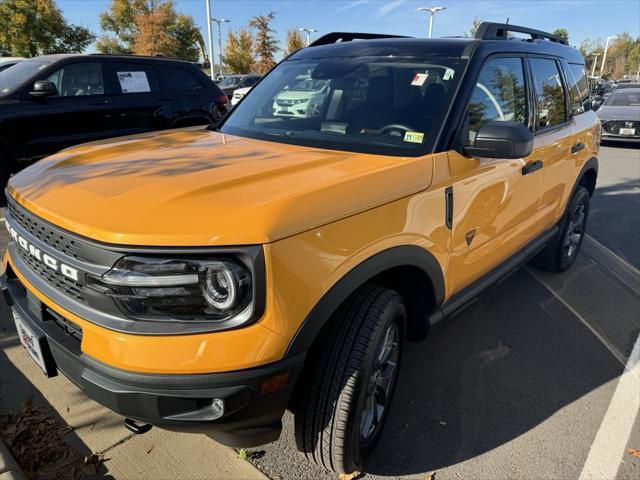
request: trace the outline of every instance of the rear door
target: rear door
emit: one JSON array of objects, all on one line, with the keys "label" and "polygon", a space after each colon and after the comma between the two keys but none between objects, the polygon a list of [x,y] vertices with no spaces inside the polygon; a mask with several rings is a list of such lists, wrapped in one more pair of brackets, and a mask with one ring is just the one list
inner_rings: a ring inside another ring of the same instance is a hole
[{"label": "rear door", "polygon": [[213,100],[210,95],[193,72],[188,64],[182,65],[177,63],[175,64],[158,64],[156,67],[161,83],[162,88],[165,93],[178,99],[180,106],[180,110],[178,114],[174,116],[172,127],[182,127],[210,123],[211,119],[212,106]]},{"label": "rear door", "polygon": [[113,136],[113,96],[105,89],[104,66],[102,60],[84,60],[66,64],[36,80],[48,80],[54,83],[58,91],[57,95],[39,99],[30,97],[27,91],[22,99],[22,126],[21,130],[23,150],[19,155],[27,157],[39,157],[51,154],[69,146]]},{"label": "rear door", "polygon": [[153,68],[149,63],[117,60],[109,62],[109,72],[110,78],[114,85],[114,100],[117,112],[116,117],[117,135],[123,135],[141,133],[168,128],[173,119],[173,115],[179,110],[179,104],[176,96],[165,94],[161,91],[159,81]]}]

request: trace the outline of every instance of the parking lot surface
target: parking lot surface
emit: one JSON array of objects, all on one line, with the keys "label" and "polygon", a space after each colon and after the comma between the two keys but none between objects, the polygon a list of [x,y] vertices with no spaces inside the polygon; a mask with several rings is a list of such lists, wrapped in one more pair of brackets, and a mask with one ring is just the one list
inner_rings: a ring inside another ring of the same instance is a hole
[{"label": "parking lot surface", "polygon": [[[627,452],[627,448],[640,449],[640,436],[638,364],[628,357],[640,355],[637,344],[640,323],[640,150],[629,147],[607,146],[601,150],[598,186],[592,202],[588,233],[576,265],[562,275],[548,274],[528,265],[483,294],[472,306],[432,332],[425,342],[407,344],[396,394],[382,438],[366,467],[366,478],[423,478],[435,470],[437,479],[545,479],[600,478],[609,471],[621,479],[640,479],[640,460]],[[175,434],[157,429],[137,438],[124,429],[121,419],[85,397],[66,378],[45,379],[19,345],[8,309],[0,305],[0,414],[11,411],[31,396],[74,429],[68,440],[81,452],[103,452],[108,459],[101,475],[118,478],[261,478],[248,462],[240,461],[234,452],[205,437]],[[310,464],[295,450],[291,415],[286,414],[284,433],[279,441],[253,451],[252,463],[272,479],[319,479],[336,477]],[[0,246],[4,250],[8,235],[0,233]]]}]

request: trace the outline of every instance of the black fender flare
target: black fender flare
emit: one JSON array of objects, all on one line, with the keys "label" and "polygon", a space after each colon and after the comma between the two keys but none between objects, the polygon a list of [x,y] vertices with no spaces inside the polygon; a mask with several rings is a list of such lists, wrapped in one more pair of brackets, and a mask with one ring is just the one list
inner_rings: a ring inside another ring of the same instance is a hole
[{"label": "black fender flare", "polygon": [[[599,165],[598,161],[596,157],[591,157],[583,166],[572,189],[571,193],[568,198],[570,199],[573,195],[578,186],[581,185],[582,180],[589,170],[594,170],[597,178]],[[595,184],[594,189],[595,191]]]},{"label": "black fender flare", "polygon": [[434,308],[438,308],[444,302],[445,288],[444,277],[442,269],[435,257],[427,249],[414,245],[404,245],[389,248],[370,257],[352,269],[329,289],[306,317],[293,339],[290,343],[284,358],[289,358],[307,351],[311,346],[333,314],[344,301],[359,288],[375,276],[392,268],[407,266],[416,267],[423,271],[429,278],[433,287],[434,299]]}]

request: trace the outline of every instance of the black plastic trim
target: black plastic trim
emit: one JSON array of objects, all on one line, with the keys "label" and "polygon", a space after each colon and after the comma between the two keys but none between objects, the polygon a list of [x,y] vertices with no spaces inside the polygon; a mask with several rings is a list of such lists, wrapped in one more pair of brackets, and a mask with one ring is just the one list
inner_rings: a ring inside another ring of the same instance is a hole
[{"label": "black plastic trim", "polygon": [[445,222],[448,229],[451,230],[453,225],[454,196],[453,195],[453,188],[454,187],[450,186],[445,189]]},{"label": "black plastic trim", "polygon": [[311,43],[308,47],[312,47],[356,40],[386,39],[391,38],[412,38],[405,36],[399,35],[367,33],[347,32],[332,32],[322,36]]},{"label": "black plastic trim", "polygon": [[307,316],[289,346],[284,358],[290,358],[305,353],[311,346],[328,320],[341,304],[353,293],[359,288],[377,275],[395,267],[412,266],[420,268],[429,278],[433,287],[434,296],[433,301],[434,308],[438,308],[444,300],[445,286],[442,268],[434,256],[428,251],[421,247],[413,245],[405,245],[391,248],[378,253],[369,258],[354,268],[342,278],[324,295]]}]

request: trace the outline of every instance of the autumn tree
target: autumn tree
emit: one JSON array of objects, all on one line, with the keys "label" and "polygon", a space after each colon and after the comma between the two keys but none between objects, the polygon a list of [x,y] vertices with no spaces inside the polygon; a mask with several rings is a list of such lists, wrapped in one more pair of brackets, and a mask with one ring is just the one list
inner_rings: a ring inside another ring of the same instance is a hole
[{"label": "autumn tree", "polygon": [[465,33],[465,36],[474,38],[482,21],[480,20],[479,20],[477,16],[474,16],[472,23],[472,25],[469,31]]},{"label": "autumn tree", "polygon": [[251,33],[245,29],[240,29],[237,33],[229,32],[226,46],[222,58],[223,63],[234,73],[244,74],[253,72],[256,62],[256,56],[254,52],[254,42]]},{"label": "autumn tree", "polygon": [[107,33],[97,43],[98,50],[104,53],[132,53],[144,55],[158,55],[192,61],[197,61],[201,53],[206,57],[203,47],[204,43],[199,30],[190,16],[177,13],[172,0],[112,0],[109,9],[100,15],[100,22],[102,30]]},{"label": "autumn tree", "polygon": [[279,49],[274,35],[274,31],[270,25],[275,16],[274,11],[267,14],[253,17],[249,23],[250,27],[256,29],[255,46],[255,52],[258,58],[256,69],[258,73],[265,73],[275,65],[275,55]]},{"label": "autumn tree", "polygon": [[305,48],[306,44],[298,28],[294,28],[287,32],[287,44],[285,53],[285,57],[291,54],[300,49]]},{"label": "autumn tree", "polygon": [[64,53],[80,53],[96,39],[87,28],[67,23],[63,16],[61,11],[52,0],[0,0],[0,56],[18,56],[31,57],[45,54]]},{"label": "autumn tree", "polygon": [[568,31],[564,28],[557,28],[551,33],[554,35],[559,37],[568,42],[569,38],[569,36]]}]

